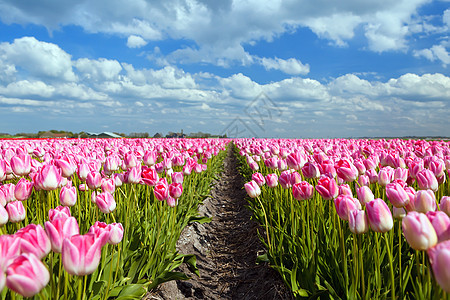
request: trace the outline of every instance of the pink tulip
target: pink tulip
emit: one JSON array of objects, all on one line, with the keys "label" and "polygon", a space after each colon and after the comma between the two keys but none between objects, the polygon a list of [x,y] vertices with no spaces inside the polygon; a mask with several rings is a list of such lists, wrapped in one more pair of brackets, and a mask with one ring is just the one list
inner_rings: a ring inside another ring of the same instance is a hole
[{"label": "pink tulip", "polygon": [[6,164],[5,160],[1,159],[0,160],[0,182],[4,181],[5,180],[7,175],[6,172]]},{"label": "pink tulip", "polygon": [[370,188],[367,186],[363,186],[361,187],[356,189],[358,201],[359,200],[362,206],[369,202],[373,200],[374,200],[374,195]]},{"label": "pink tulip", "polygon": [[304,165],[307,161],[306,156],[302,153],[298,151],[297,151],[288,155],[286,159],[287,165],[291,168],[296,170],[300,170]]},{"label": "pink tulip", "polygon": [[320,165],[319,169],[321,174],[324,175],[325,175],[331,178],[335,178],[337,174],[336,173],[334,162],[330,160],[324,160]]},{"label": "pink tulip", "polygon": [[116,155],[111,155],[106,158],[104,165],[104,170],[108,173],[110,174],[118,170],[119,170],[120,158]]},{"label": "pink tulip", "polygon": [[11,168],[14,173],[18,176],[24,176],[29,174],[31,170],[31,157],[27,154],[21,154],[12,157],[10,163]]},{"label": "pink tulip", "polygon": [[385,186],[393,180],[393,169],[390,167],[385,167],[381,169],[378,174],[378,184],[382,186]]},{"label": "pink tulip", "polygon": [[276,157],[271,157],[267,159],[264,162],[265,166],[268,167],[268,168],[273,170],[278,169],[278,158]]},{"label": "pink tulip", "polygon": [[450,293],[450,268],[448,267],[450,264],[450,240],[442,242],[433,247],[428,249],[428,254],[432,268],[435,279],[442,289],[448,293]]},{"label": "pink tulip", "polygon": [[438,238],[438,242],[441,242],[450,239],[450,218],[445,212],[441,211],[430,211],[426,213],[426,215],[431,223],[436,232]]},{"label": "pink tulip", "polygon": [[368,169],[365,174],[366,175],[368,176],[369,180],[369,181],[371,184],[379,182],[378,181],[378,175],[375,169]]},{"label": "pink tulip", "polygon": [[258,197],[261,193],[260,186],[259,188],[258,184],[253,180],[249,182],[244,184],[245,189],[249,197],[254,198]]},{"label": "pink tulip", "polygon": [[349,213],[354,210],[361,210],[361,205],[359,201],[351,196],[345,195],[339,195],[338,197],[334,199],[335,208],[338,215],[341,219],[348,221],[349,217]]},{"label": "pink tulip", "polygon": [[166,181],[165,180],[161,180],[154,186],[154,190],[153,191],[155,196],[159,201],[163,201],[166,200],[169,195],[168,192],[168,185]]},{"label": "pink tulip", "polygon": [[414,207],[417,212],[420,212],[425,213],[429,211],[435,211],[437,207],[435,196],[434,192],[431,190],[420,190],[416,192],[414,200]]},{"label": "pink tulip", "polygon": [[178,199],[174,198],[169,195],[167,199],[166,200],[167,205],[170,207],[175,207],[177,205],[178,201]]},{"label": "pink tulip", "polygon": [[312,198],[314,190],[314,187],[306,181],[301,181],[303,182],[296,183],[294,184],[292,189],[294,198],[298,200],[306,200]]},{"label": "pink tulip", "polygon": [[21,239],[20,245],[21,253],[32,253],[40,259],[44,257],[50,252],[51,248],[51,244],[48,236],[43,228],[40,224],[29,224],[29,225],[20,229],[15,233],[15,237]]},{"label": "pink tulip", "polygon": [[88,185],[89,189],[94,190],[101,187],[101,182],[102,178],[99,172],[92,171],[90,172],[89,172],[86,178],[86,184]]},{"label": "pink tulip", "polygon": [[287,169],[287,167],[288,167],[285,159],[278,159],[277,164],[277,166],[278,170],[283,171]]},{"label": "pink tulip", "polygon": [[436,233],[431,223],[425,214],[413,211],[408,213],[402,220],[402,226],[403,234],[411,247],[416,250],[426,250],[435,245],[438,241]]},{"label": "pink tulip", "polygon": [[320,176],[320,172],[318,167],[313,163],[308,162],[303,166],[302,171],[302,172],[305,178],[319,178]]},{"label": "pink tulip", "polygon": [[436,178],[440,177],[446,174],[444,172],[445,168],[445,164],[443,160],[441,159],[436,158],[432,160],[431,159],[429,166],[430,171],[434,174]]},{"label": "pink tulip", "polygon": [[370,185],[370,181],[368,176],[366,175],[362,175],[358,177],[358,181],[357,181],[360,187],[361,186],[368,186]]},{"label": "pink tulip", "polygon": [[386,185],[386,194],[388,199],[392,204],[394,206],[398,208],[406,206],[409,202],[410,200],[408,195],[404,189],[399,183],[393,182]]},{"label": "pink tulip", "polygon": [[267,174],[265,177],[266,184],[271,188],[273,188],[277,186],[278,184],[278,176],[274,173],[270,174]]},{"label": "pink tulip", "polygon": [[57,189],[59,186],[61,180],[61,176],[60,171],[56,166],[52,165],[44,165],[39,171],[39,172],[36,178],[36,182],[35,185],[37,185],[40,189],[48,191]]},{"label": "pink tulip", "polygon": [[250,163],[249,166],[250,167],[252,171],[257,171],[259,170],[259,166],[257,162],[254,161]]},{"label": "pink tulip", "polygon": [[373,231],[380,232],[386,232],[392,229],[393,225],[393,218],[388,206],[382,199],[377,198],[370,202],[366,203],[366,211],[370,227]]},{"label": "pink tulip", "polygon": [[172,183],[180,183],[182,184],[184,180],[184,176],[182,172],[174,172],[171,177],[172,181]]},{"label": "pink tulip", "polygon": [[124,181],[130,184],[136,184],[140,183],[142,174],[141,167],[139,164],[138,166],[129,168],[124,174]]},{"label": "pink tulip", "polygon": [[437,180],[435,176],[431,171],[427,169],[423,169],[423,170],[417,173],[416,178],[420,190],[425,190],[429,189],[435,192],[438,190],[438,184]]},{"label": "pink tulip", "polygon": [[440,210],[445,212],[449,217],[450,215],[450,196],[443,196],[440,201],[439,206]]},{"label": "pink tulip", "polygon": [[75,187],[71,186],[65,186],[61,188],[61,189],[59,197],[60,197],[60,201],[61,205],[66,206],[74,206],[77,200],[77,191]]},{"label": "pink tulip", "polygon": [[78,165],[78,169],[77,174],[79,178],[81,181],[85,181],[90,171],[91,171],[88,164],[84,163],[82,163]]},{"label": "pink tulip", "polygon": [[183,191],[183,187],[181,183],[172,183],[171,185],[170,183],[168,190],[169,188],[169,195],[174,198],[177,199],[181,196]]},{"label": "pink tulip", "polygon": [[125,154],[124,159],[124,163],[125,169],[129,169],[137,166],[140,164],[135,154],[131,152],[129,152]]},{"label": "pink tulip", "polygon": [[350,211],[348,215],[349,227],[350,231],[355,234],[361,234],[367,232],[369,227],[368,220],[365,211],[363,210],[353,209],[355,210]]},{"label": "pink tulip", "polygon": [[1,235],[0,238],[0,273],[1,271],[5,272],[8,266],[14,259],[20,255],[20,238],[18,238],[13,235]]},{"label": "pink tulip", "polygon": [[17,200],[15,197],[15,185],[12,183],[7,183],[9,184],[0,185],[0,200],[2,204],[2,206],[4,202],[5,204]]},{"label": "pink tulip", "polygon": [[65,206],[59,206],[54,209],[50,209],[49,212],[49,221],[51,222],[56,219],[59,218],[67,218],[71,217],[71,215],[69,207]]},{"label": "pink tulip", "polygon": [[339,195],[347,195],[353,197],[353,194],[351,189],[349,185],[347,184],[343,184],[339,186]]},{"label": "pink tulip", "polygon": [[94,233],[90,233],[83,235],[75,235],[69,238],[64,239],[62,249],[62,260],[64,268],[70,275],[84,276],[93,273],[99,264],[101,256],[101,249],[108,239],[108,235],[104,234],[97,238],[96,238]]},{"label": "pink tulip", "polygon": [[350,182],[356,180],[356,179],[358,175],[358,171],[354,165],[350,162],[348,160],[342,159],[341,160],[337,162],[336,167],[335,165],[337,176],[340,178],[345,182]]},{"label": "pink tulip", "polygon": [[123,174],[119,173],[114,173],[113,175],[112,173],[112,178],[114,181],[115,187],[119,187],[122,186],[122,185],[124,181]]},{"label": "pink tulip", "polygon": [[7,273],[6,284],[8,288],[25,297],[31,297],[39,293],[48,283],[50,279],[49,271],[43,263],[34,255],[30,253],[24,253],[16,258],[8,267],[6,273]]},{"label": "pink tulip", "polygon": [[399,179],[406,183],[408,176],[408,173],[409,175],[408,169],[400,168],[396,168],[398,169],[395,169],[393,178],[395,179]]},{"label": "pink tulip", "polygon": [[264,176],[260,173],[253,173],[252,176],[252,180],[254,180],[260,187],[264,185],[265,184],[265,180]]},{"label": "pink tulip", "polygon": [[24,220],[26,216],[26,212],[22,202],[20,201],[15,201],[8,203],[6,206],[6,210],[8,213],[9,219],[12,223],[16,223],[20,222]]},{"label": "pink tulip", "polygon": [[52,221],[48,221],[44,224],[46,232],[50,240],[52,252],[53,251],[57,253],[61,253],[63,240],[79,233],[79,229],[77,221],[74,217],[70,217],[66,218],[58,218]]},{"label": "pink tulip", "polygon": [[281,172],[281,173],[278,180],[281,186],[285,189],[289,188],[292,186],[291,175],[291,171],[289,170]]},{"label": "pink tulip", "polygon": [[183,174],[186,176],[190,175],[193,169],[193,166],[188,164],[185,164],[183,168]]},{"label": "pink tulip", "polygon": [[69,178],[75,173],[76,169],[76,165],[73,161],[73,160],[67,157],[63,159],[57,159],[55,160],[55,164],[61,171],[61,175],[66,178]]},{"label": "pink tulip", "polygon": [[113,223],[108,225],[110,233],[108,243],[114,245],[115,245],[121,242],[123,238],[124,230],[124,229],[121,223]]},{"label": "pink tulip", "polygon": [[111,194],[114,194],[116,185],[115,186],[115,182],[113,178],[102,178],[101,183],[101,188],[102,192],[107,192]]},{"label": "pink tulip", "polygon": [[317,185],[315,187],[318,193],[322,196],[324,200],[330,200],[338,196],[338,186],[335,180],[326,176],[322,175],[318,181]]},{"label": "pink tulip", "polygon": [[95,201],[97,205],[101,212],[106,213],[104,214],[110,213],[115,210],[116,206],[116,203],[114,197],[109,193],[101,193],[96,196]]},{"label": "pink tulip", "polygon": [[146,167],[144,167],[146,166],[142,167],[141,178],[142,182],[147,185],[150,186],[155,186],[158,181],[159,181],[159,177],[158,174],[155,169]]},{"label": "pink tulip", "polygon": [[0,206],[0,226],[4,225],[8,222],[9,218],[9,216],[7,211],[1,204]]},{"label": "pink tulip", "polygon": [[157,161],[157,152],[153,151],[148,151],[146,152],[145,153],[143,159],[144,164],[147,166],[153,166]]},{"label": "pink tulip", "polygon": [[32,192],[33,187],[33,183],[28,180],[24,178],[21,178],[18,182],[15,187],[14,194],[15,198],[20,201],[23,201],[29,198]]}]

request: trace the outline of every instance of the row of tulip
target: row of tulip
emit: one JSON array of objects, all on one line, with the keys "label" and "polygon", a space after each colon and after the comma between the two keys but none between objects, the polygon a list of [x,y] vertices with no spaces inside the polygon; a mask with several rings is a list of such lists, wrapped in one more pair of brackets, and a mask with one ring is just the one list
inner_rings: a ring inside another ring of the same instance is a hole
[{"label": "row of tulip", "polygon": [[18,299],[22,297],[39,297],[43,299],[140,299],[146,292],[169,280],[189,278],[184,274],[174,271],[180,264],[185,263],[197,274],[195,255],[179,254],[176,250],[176,243],[183,228],[190,222],[205,222],[209,220],[197,216],[197,207],[209,193],[211,183],[221,166],[228,140],[200,139],[196,140],[138,139],[72,139],[68,140],[0,140],[0,287],[2,299]]},{"label": "row of tulip", "polygon": [[250,180],[245,186],[255,216],[264,227],[265,233],[262,239],[267,248],[267,253],[259,258],[267,261],[278,271],[297,297],[318,297],[364,299],[394,298],[419,299],[448,299],[450,291],[450,188],[449,181],[450,159],[450,143],[441,141],[388,140],[270,140],[240,139],[235,141],[237,154],[241,161],[243,173]]}]

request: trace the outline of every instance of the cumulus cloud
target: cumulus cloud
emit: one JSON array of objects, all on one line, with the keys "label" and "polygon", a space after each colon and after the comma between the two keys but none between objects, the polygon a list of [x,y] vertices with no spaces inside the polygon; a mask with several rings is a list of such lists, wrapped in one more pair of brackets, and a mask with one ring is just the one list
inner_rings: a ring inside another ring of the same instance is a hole
[{"label": "cumulus cloud", "polygon": [[286,60],[278,58],[273,59],[271,58],[261,58],[260,63],[268,70],[274,69],[279,70],[287,74],[292,75],[305,75],[309,73],[310,69],[308,64],[305,65],[300,61],[294,58],[291,58]]},{"label": "cumulus cloud", "polygon": [[134,35],[130,35],[127,40],[127,46],[130,48],[140,48],[146,45],[147,43],[142,37]]},{"label": "cumulus cloud", "polygon": [[28,72],[33,76],[40,77],[49,77],[53,79],[57,79],[61,78],[68,81],[76,81],[77,79],[72,69],[71,56],[55,44],[39,41],[33,37],[21,37],[23,38],[16,39],[11,43],[5,42],[0,44],[0,57],[2,61],[8,61],[11,73],[17,67]]},{"label": "cumulus cloud", "polygon": [[446,67],[449,63],[450,65],[450,57],[449,53],[444,45],[440,44],[441,45],[435,45],[428,49],[426,49],[418,50],[414,51],[414,56],[419,57],[423,57],[431,61],[433,61],[437,60],[441,62],[444,67]]},{"label": "cumulus cloud", "polygon": [[[416,23],[413,18],[419,10],[429,0],[402,0],[362,1],[344,0],[340,1],[322,0],[313,3],[307,0],[289,2],[252,0],[248,1],[220,1],[220,4],[214,4],[210,1],[179,0],[169,0],[162,2],[130,0],[125,7],[122,2],[105,0],[93,1],[84,0],[76,1],[64,1],[48,0],[44,4],[4,1],[0,6],[0,15],[3,22],[24,24],[31,23],[43,25],[52,30],[64,25],[78,25],[88,32],[102,32],[128,38],[128,47],[141,47],[145,41],[167,39],[185,40],[193,43],[176,49],[168,55],[168,62],[204,62],[226,67],[235,62],[245,65],[252,63],[252,58],[244,49],[245,45],[265,40],[270,42],[283,34],[294,31],[301,27],[310,28],[318,37],[330,40],[332,44],[342,46],[355,37],[356,30],[361,29],[367,40],[367,46],[370,50],[378,52],[409,49],[407,38],[415,29]],[[448,24],[448,10],[443,17]]]}]

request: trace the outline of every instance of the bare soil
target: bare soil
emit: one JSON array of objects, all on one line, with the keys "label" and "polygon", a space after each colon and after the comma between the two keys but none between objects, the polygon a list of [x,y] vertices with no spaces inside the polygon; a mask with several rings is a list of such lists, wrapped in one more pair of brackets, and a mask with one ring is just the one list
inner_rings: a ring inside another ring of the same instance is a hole
[{"label": "bare soil", "polygon": [[146,295],[145,299],[247,299],[294,299],[291,293],[285,286],[278,273],[265,264],[256,264],[257,256],[264,253],[264,249],[257,235],[257,230],[262,230],[256,221],[251,220],[251,211],[247,208],[246,193],[243,187],[243,177],[239,174],[237,160],[232,151],[232,147],[229,147],[227,156],[224,161],[224,170],[212,190],[211,197],[205,200],[203,205],[199,207],[200,214],[211,217],[213,222],[202,224],[195,223],[185,228],[177,244],[178,251],[184,254],[195,254],[197,258],[197,263],[200,273],[200,278],[191,272],[184,265],[179,268],[193,279],[185,281],[171,281],[163,284],[155,291]]}]

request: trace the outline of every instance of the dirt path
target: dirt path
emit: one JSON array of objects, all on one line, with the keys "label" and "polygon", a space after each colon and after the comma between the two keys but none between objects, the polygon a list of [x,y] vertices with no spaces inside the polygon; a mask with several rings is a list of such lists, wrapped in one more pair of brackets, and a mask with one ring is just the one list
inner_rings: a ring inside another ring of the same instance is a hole
[{"label": "dirt path", "polygon": [[185,228],[177,246],[181,253],[191,253],[197,255],[197,264],[201,277],[199,278],[185,267],[180,268],[193,279],[186,281],[172,281],[163,284],[157,292],[151,295],[147,295],[146,299],[293,299],[290,293],[285,287],[278,273],[263,264],[257,266],[255,262],[257,255],[264,253],[257,235],[258,226],[255,221],[250,221],[251,213],[246,207],[245,192],[242,188],[244,182],[237,169],[237,161],[232,151],[232,147],[229,147],[228,154],[224,161],[224,171],[212,191],[212,197],[204,201],[204,205],[199,208],[200,214],[213,218],[212,222],[205,224],[194,224]]}]

